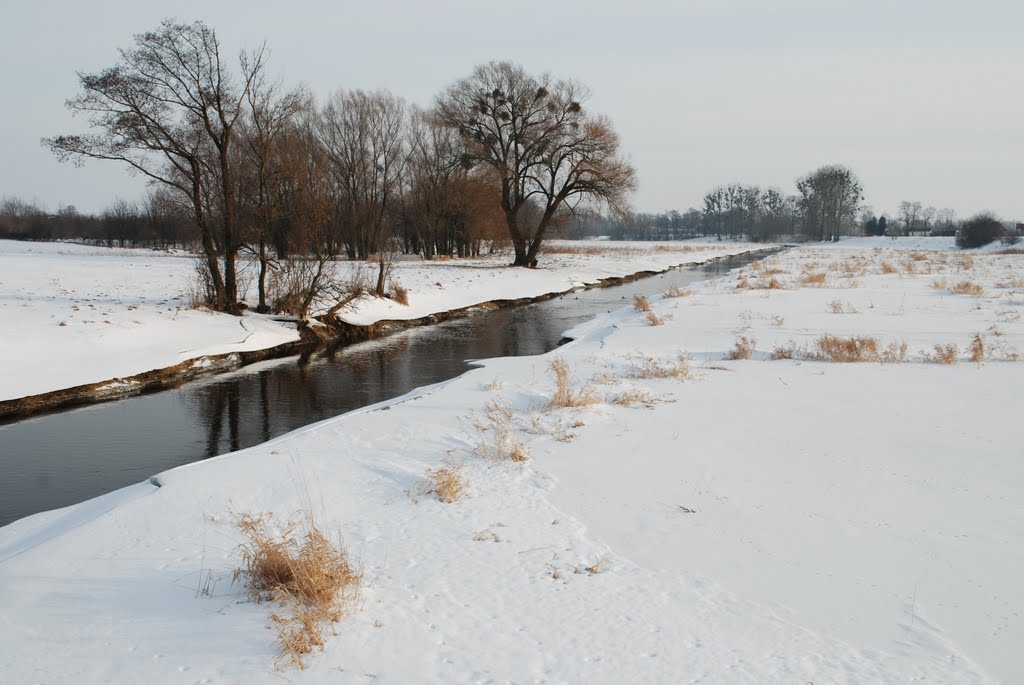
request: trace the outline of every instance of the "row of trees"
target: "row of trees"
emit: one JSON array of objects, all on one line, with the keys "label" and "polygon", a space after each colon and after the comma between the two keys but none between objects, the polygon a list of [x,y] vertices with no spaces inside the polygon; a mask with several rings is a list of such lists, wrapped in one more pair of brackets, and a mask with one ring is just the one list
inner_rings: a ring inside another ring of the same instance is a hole
[{"label": "row of trees", "polygon": [[[586,110],[587,90],[578,83],[531,75],[514,63],[496,62],[481,66],[440,93],[430,109],[420,109],[387,92],[340,91],[320,106],[304,89],[286,89],[266,77],[266,49],[242,53],[234,67],[224,59],[216,32],[201,22],[182,24],[167,20],[154,31],[135,36],[133,48],[121,50],[119,64],[95,74],[79,74],[81,93],[66,103],[73,112],[87,116],[92,132],[43,140],[61,160],[103,159],[119,162],[150,179],[167,214],[189,217],[202,251],[209,304],[222,311],[238,311],[237,261],[243,250],[259,262],[259,309],[267,309],[266,279],[289,256],[301,261],[313,287],[339,254],[356,260],[381,255],[377,292],[382,293],[387,254],[402,248],[425,256],[478,254],[484,241],[504,236],[514,246],[516,266],[532,266],[547,233],[583,202],[601,202],[620,213],[636,183],[634,169],[619,152],[619,140],[607,119]],[[112,235],[144,231],[111,228]]]}]

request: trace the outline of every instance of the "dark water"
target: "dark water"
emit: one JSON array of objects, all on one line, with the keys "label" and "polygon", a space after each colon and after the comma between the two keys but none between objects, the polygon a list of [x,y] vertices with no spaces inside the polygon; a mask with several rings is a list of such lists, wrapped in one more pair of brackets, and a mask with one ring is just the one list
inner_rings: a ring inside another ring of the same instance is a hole
[{"label": "dark water", "polygon": [[464,319],[416,329],[303,359],[294,357],[254,365],[229,374],[213,376],[170,389],[0,425],[0,526],[36,512],[67,506],[140,481],[172,467],[255,445],[300,427],[357,408],[402,395],[415,388],[455,377],[470,368],[469,359],[542,354],[557,347],[564,331],[595,316],[628,305],[635,293],[654,295],[673,285],[683,286],[749,263],[764,254],[741,256],[677,270],[614,287],[572,293],[546,302],[482,313]]}]

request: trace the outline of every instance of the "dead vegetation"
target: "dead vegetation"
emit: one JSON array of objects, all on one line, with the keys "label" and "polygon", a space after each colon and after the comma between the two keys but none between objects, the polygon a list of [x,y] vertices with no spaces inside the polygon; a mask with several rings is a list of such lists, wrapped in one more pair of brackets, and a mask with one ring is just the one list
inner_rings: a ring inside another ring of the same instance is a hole
[{"label": "dead vegetation", "polygon": [[980,363],[984,361],[986,356],[986,349],[981,334],[977,333],[973,337],[969,349],[969,358],[971,362]]},{"label": "dead vegetation", "polygon": [[842,337],[826,334],[815,340],[813,350],[806,354],[807,358],[842,363],[871,362],[896,363],[905,362],[907,357],[907,345],[905,341],[897,342],[892,342],[884,348],[880,347],[876,338],[865,336],[856,336]]},{"label": "dead vegetation", "polygon": [[635,310],[643,312],[651,312],[651,307],[649,302],[645,296],[639,294],[635,294],[633,298],[633,305]]},{"label": "dead vegetation", "polygon": [[445,459],[442,465],[434,469],[429,469],[426,473],[426,478],[420,481],[408,494],[414,501],[420,496],[435,495],[440,502],[451,503],[458,501],[463,494],[465,485],[462,475],[465,464],[455,464]]},{"label": "dead vegetation", "polygon": [[806,273],[802,275],[799,281],[801,285],[820,287],[825,284],[827,276],[824,272],[816,272],[814,273]]},{"label": "dead vegetation", "polygon": [[689,359],[685,354],[681,353],[673,360],[660,360],[652,357],[640,356],[630,357],[631,367],[627,375],[634,378],[649,379],[664,379],[673,378],[679,380],[683,380],[689,377],[690,373],[688,365]]},{"label": "dead vegetation", "polygon": [[786,344],[774,346],[770,354],[770,359],[775,360],[781,360],[796,359],[802,356],[798,350],[795,341],[789,340]]},{"label": "dead vegetation", "polygon": [[729,360],[745,360],[750,358],[756,346],[756,340],[745,336],[739,336],[734,343],[733,349],[728,352],[725,358]]},{"label": "dead vegetation", "polygon": [[409,306],[408,291],[397,283],[393,283],[393,295],[392,299],[400,305]]},{"label": "dead vegetation", "polygon": [[547,410],[565,408],[581,407],[598,403],[599,399],[589,386],[584,386],[577,390],[572,387],[569,365],[563,358],[556,358],[550,363],[549,368],[554,373],[556,385],[555,392],[546,407]]},{"label": "dead vegetation", "polygon": [[340,620],[358,598],[363,576],[361,570],[339,543],[330,541],[307,511],[302,522],[290,521],[277,526],[271,514],[242,514],[235,523],[245,539],[240,546],[242,564],[234,573],[232,580],[244,582],[251,598],[258,602],[268,601],[277,606],[271,615],[281,647],[278,662],[286,660],[300,669],[304,667],[303,657],[316,647],[324,648],[326,626]]},{"label": "dead vegetation", "polygon": [[958,347],[954,344],[934,344],[932,353],[922,352],[923,361],[946,365],[956,364],[959,351]]},{"label": "dead vegetation", "polygon": [[969,280],[962,280],[950,286],[949,291],[956,294],[960,294],[975,297],[981,297],[984,292],[983,288],[980,285]]},{"label": "dead vegetation", "polygon": [[855,306],[848,302],[844,303],[837,299],[829,303],[830,312],[837,314],[855,314],[859,313]]},{"label": "dead vegetation", "polygon": [[694,291],[682,289],[677,286],[673,286],[664,293],[664,298],[685,298],[694,295]]},{"label": "dead vegetation", "polygon": [[628,407],[642,407],[652,409],[659,404],[663,404],[671,402],[673,400],[655,397],[645,390],[639,389],[632,389],[616,395],[611,400],[613,404]]},{"label": "dead vegetation", "polygon": [[666,321],[671,320],[671,316],[669,315],[658,316],[655,312],[651,311],[646,312],[646,317],[651,326],[658,326],[663,325]]},{"label": "dead vegetation", "polygon": [[470,415],[471,424],[474,430],[473,443],[473,452],[482,457],[499,460],[509,460],[515,462],[525,462],[528,458],[528,452],[524,444],[516,439],[515,424],[515,415],[508,405],[496,399],[488,402],[481,416]]}]

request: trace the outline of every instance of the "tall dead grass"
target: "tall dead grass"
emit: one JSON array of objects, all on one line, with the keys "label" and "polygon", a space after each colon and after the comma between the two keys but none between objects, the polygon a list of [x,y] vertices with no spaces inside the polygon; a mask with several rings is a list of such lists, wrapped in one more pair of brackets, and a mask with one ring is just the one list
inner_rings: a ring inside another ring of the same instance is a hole
[{"label": "tall dead grass", "polygon": [[745,336],[739,336],[735,341],[733,349],[728,352],[725,358],[729,360],[745,360],[750,358],[756,346],[756,340]]},{"label": "tall dead grass", "polygon": [[905,341],[892,342],[884,348],[880,347],[876,338],[865,336],[855,336],[843,337],[826,334],[815,340],[813,350],[808,354],[808,358],[843,363],[870,362],[899,363],[906,361],[907,355],[907,345]]},{"label": "tall dead grass", "polygon": [[235,523],[245,539],[240,546],[242,565],[234,572],[233,581],[243,580],[251,598],[258,602],[269,601],[277,606],[271,615],[281,647],[278,661],[287,660],[300,669],[304,667],[303,657],[316,647],[323,648],[325,641],[324,634],[328,624],[338,622],[358,598],[363,576],[361,568],[351,559],[340,543],[330,541],[308,512],[301,522],[289,521],[277,527],[271,514],[242,514]]},{"label": "tall dead grass", "polygon": [[554,373],[556,385],[555,392],[545,408],[549,410],[553,409],[579,407],[596,404],[600,400],[589,386],[583,386],[579,390],[575,390],[572,385],[569,364],[563,358],[556,358],[549,365],[550,370]]},{"label": "tall dead grass", "polygon": [[984,361],[986,356],[986,349],[981,334],[977,333],[973,337],[969,349],[969,358],[971,362],[980,363]]},{"label": "tall dead grass", "polygon": [[526,446],[516,438],[515,423],[515,416],[510,406],[496,399],[488,402],[480,416],[470,415],[471,424],[475,432],[473,439],[473,452],[484,458],[522,462],[526,461],[529,455]]}]

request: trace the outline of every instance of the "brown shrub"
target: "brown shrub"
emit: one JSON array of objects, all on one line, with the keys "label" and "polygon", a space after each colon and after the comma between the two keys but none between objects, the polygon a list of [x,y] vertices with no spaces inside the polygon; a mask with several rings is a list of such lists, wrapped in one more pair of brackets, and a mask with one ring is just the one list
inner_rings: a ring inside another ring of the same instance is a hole
[{"label": "brown shrub", "polygon": [[891,262],[887,261],[881,261],[880,267],[881,273],[886,274],[894,274],[898,272],[898,270]]},{"label": "brown shrub", "polygon": [[664,293],[664,297],[669,298],[680,298],[692,296],[694,293],[693,291],[681,289],[677,286],[673,286]]},{"label": "brown shrub", "polygon": [[744,277],[739,280],[736,287],[738,289],[747,289],[751,288],[751,285],[747,278]]},{"label": "brown shrub", "polygon": [[728,352],[725,358],[729,360],[742,360],[749,359],[756,346],[756,340],[741,335],[734,343],[734,348]]},{"label": "brown shrub", "polygon": [[307,512],[302,523],[289,522],[279,531],[274,530],[272,514],[242,514],[236,524],[246,539],[241,545],[242,566],[234,572],[233,580],[244,579],[251,598],[255,601],[272,601],[281,609],[270,613],[282,647],[278,661],[286,659],[299,668],[303,668],[302,656],[324,645],[324,631],[328,623],[339,621],[349,607],[358,599],[363,574],[341,546],[330,541]]}]

